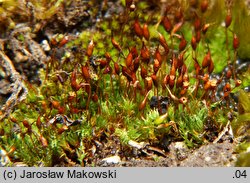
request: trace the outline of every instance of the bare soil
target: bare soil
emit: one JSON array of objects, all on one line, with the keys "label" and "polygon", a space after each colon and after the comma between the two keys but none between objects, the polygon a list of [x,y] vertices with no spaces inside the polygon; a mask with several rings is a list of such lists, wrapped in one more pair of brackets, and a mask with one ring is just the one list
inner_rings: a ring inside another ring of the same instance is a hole
[{"label": "bare soil", "polygon": [[[202,167],[206,166],[211,167],[234,166],[236,159],[236,155],[233,151],[237,144],[230,139],[227,135],[218,142],[216,143],[209,142],[205,143],[196,149],[188,149],[183,142],[172,142],[167,147],[167,148],[155,146],[151,144],[142,149],[138,149],[128,146],[123,146],[117,137],[111,137],[102,141],[92,141],[92,155],[85,161],[85,166],[113,166],[136,167],[174,167],[178,166],[191,167]],[[122,11],[121,6],[118,2],[114,1],[109,2],[109,6],[107,10],[91,16],[88,12],[89,7],[80,1],[76,1],[76,4],[73,4],[62,12],[65,12],[56,16],[44,26],[42,30],[35,33],[35,35],[30,35],[28,29],[32,29],[29,23],[20,24],[20,26],[10,32],[6,33],[4,38],[2,34],[1,50],[6,49],[6,44],[11,46],[5,50],[12,61],[17,72],[31,83],[36,84],[40,83],[37,73],[39,69],[44,67],[44,62],[40,61],[45,60],[50,56],[49,52],[44,51],[41,44],[42,40],[46,39],[54,34],[59,33],[67,34],[73,37],[79,31],[86,29],[94,29],[96,22],[105,17],[109,17],[115,11]],[[0,71],[2,74],[0,76],[0,107],[2,107],[10,97],[12,95],[13,89],[12,85],[14,81],[9,77],[9,73],[5,73],[4,69],[0,66]],[[102,160],[105,158],[114,156],[117,155],[122,159],[119,163],[108,163]],[[54,166],[79,166],[77,163],[59,162]],[[16,36],[21,32],[25,35],[26,41],[22,42]],[[65,50],[59,48],[57,55],[59,58],[63,54]],[[28,49],[29,54],[23,52],[19,54],[22,49]]]}]

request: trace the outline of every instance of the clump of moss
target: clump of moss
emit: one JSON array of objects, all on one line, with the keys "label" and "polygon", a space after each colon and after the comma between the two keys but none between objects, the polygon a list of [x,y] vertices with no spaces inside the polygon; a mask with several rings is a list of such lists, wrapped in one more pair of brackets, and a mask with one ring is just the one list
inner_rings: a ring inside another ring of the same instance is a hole
[{"label": "clump of moss", "polygon": [[[159,143],[166,136],[170,136],[177,140],[183,139],[189,147],[196,147],[208,141],[207,137],[210,132],[215,129],[219,132],[223,129],[228,121],[234,120],[234,116],[228,116],[229,113],[233,113],[233,100],[230,96],[233,90],[241,88],[241,83],[233,66],[235,62],[238,49],[238,36],[230,33],[230,23],[226,22],[227,26],[221,28],[221,20],[213,20],[209,15],[214,11],[213,7],[218,5],[214,1],[204,6],[201,2],[196,5],[185,3],[185,6],[173,4],[168,4],[162,14],[146,15],[142,12],[150,8],[147,2],[142,1],[135,4],[131,1],[126,1],[124,11],[120,14],[97,24],[98,30],[93,33],[84,30],[75,40],[70,42],[63,36],[59,39],[50,38],[52,58],[47,62],[46,69],[40,71],[41,86],[29,86],[29,93],[25,101],[19,104],[9,118],[0,123],[3,134],[1,140],[3,148],[9,151],[14,146],[15,150],[10,156],[13,161],[20,160],[31,166],[36,165],[42,162],[45,166],[52,166],[61,161],[74,162],[83,165],[87,162],[91,154],[93,139],[101,140],[105,136],[118,135],[125,146],[131,140]],[[37,12],[37,18],[46,19],[53,15],[61,1],[52,1],[53,6],[43,16]],[[56,50],[62,47],[70,51],[60,60],[54,56]],[[219,78],[214,77],[214,72],[220,72],[227,64],[231,69]],[[233,128],[237,131],[238,127],[243,124],[241,117],[246,114],[240,113],[237,123]],[[240,105],[245,106],[244,99],[246,95],[240,93]],[[149,98],[155,98],[155,105],[149,106]],[[219,1],[219,9],[225,9],[224,5]],[[208,127],[208,123],[212,123],[213,129]],[[217,50],[222,50],[223,54],[219,54]],[[43,6],[43,2],[36,5]],[[219,91],[223,94],[218,96]]]}]

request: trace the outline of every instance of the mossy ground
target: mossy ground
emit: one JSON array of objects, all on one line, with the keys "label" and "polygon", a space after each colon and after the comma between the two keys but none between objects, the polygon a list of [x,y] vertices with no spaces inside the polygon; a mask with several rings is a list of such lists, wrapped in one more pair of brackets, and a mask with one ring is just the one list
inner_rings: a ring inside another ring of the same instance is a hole
[{"label": "mossy ground", "polygon": [[[47,58],[41,61],[43,66],[37,73],[41,84],[31,84],[29,80],[25,80],[26,86],[29,91],[25,99],[17,104],[10,114],[0,122],[1,142],[1,148],[8,152],[11,162],[9,166],[18,161],[24,162],[29,166],[52,166],[66,162],[65,166],[70,166],[78,164],[82,166],[91,165],[95,166],[97,160],[109,155],[120,155],[123,159],[127,160],[133,157],[156,159],[167,154],[170,142],[182,141],[191,149],[198,148],[205,144],[224,140],[219,138],[221,133],[225,131],[227,138],[223,141],[234,141],[238,137],[242,137],[240,142],[248,142],[249,132],[249,101],[249,94],[241,90],[249,86],[249,67],[244,71],[237,70],[236,61],[241,53],[245,57],[243,33],[238,30],[239,16],[234,7],[243,6],[241,1],[231,6],[222,1],[210,1],[206,8],[205,0],[197,1],[195,5],[187,1],[174,1],[161,7],[158,3],[143,1],[133,3],[129,1],[102,1],[100,6],[99,1],[90,1],[78,9],[82,14],[87,7],[92,7],[91,11],[80,19],[71,19],[65,15],[65,11],[79,4],[73,2],[51,1],[51,7],[42,14],[38,12],[48,6],[44,0],[39,3],[30,2],[35,12],[30,20],[25,13],[23,19],[18,19],[16,10],[25,6],[17,7],[14,2],[9,4],[3,3],[0,10],[8,13],[10,18],[0,17],[3,21],[3,30],[11,32],[16,29],[15,25],[24,21],[28,22],[27,27],[32,25],[38,29],[30,29],[38,43],[45,39],[49,42],[49,50],[40,50]],[[3,50],[23,72],[20,57],[14,57],[17,51],[12,49],[10,40],[6,40]],[[132,141],[150,144],[136,153],[128,143]],[[17,33],[17,41],[20,45],[24,45],[26,32]],[[226,27],[222,23],[227,15],[233,16],[232,22]],[[156,95],[156,103],[155,107],[150,107],[150,99]],[[33,54],[32,48],[29,44],[23,47]],[[1,37],[11,38],[7,33],[2,32]],[[235,103],[234,97],[239,93],[239,101]],[[26,59],[24,63],[33,64],[30,59]],[[88,16],[89,25],[84,21]],[[53,20],[62,21],[53,24]],[[69,25],[69,20],[76,22]],[[59,28],[65,23],[63,30]],[[120,7],[117,11],[113,7]],[[247,15],[243,19],[250,19]],[[28,52],[21,52],[22,56]],[[236,45],[239,40],[240,46]],[[227,70],[223,71],[226,66]]]}]

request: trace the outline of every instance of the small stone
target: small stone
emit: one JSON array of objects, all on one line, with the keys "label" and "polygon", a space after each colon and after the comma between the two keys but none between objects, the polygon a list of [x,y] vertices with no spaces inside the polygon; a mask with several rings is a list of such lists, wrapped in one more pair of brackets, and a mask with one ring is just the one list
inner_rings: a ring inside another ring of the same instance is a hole
[{"label": "small stone", "polygon": [[142,142],[138,143],[138,142],[131,140],[129,140],[128,144],[133,147],[137,149],[143,149],[147,144],[148,143]]},{"label": "small stone", "polygon": [[107,158],[102,159],[102,162],[105,162],[109,164],[117,164],[121,162],[121,158],[119,156],[115,155],[116,156],[112,156]]},{"label": "small stone", "polygon": [[[16,162],[12,165],[15,167],[28,167],[28,165],[22,162]],[[44,167],[40,165],[39,167]]]},{"label": "small stone", "polygon": [[50,46],[47,40],[43,40],[41,44],[41,48],[42,47],[45,52],[46,50],[46,52],[51,50]]},{"label": "small stone", "polygon": [[10,163],[10,160],[8,156],[6,151],[2,149],[0,149],[0,167],[3,167]]},{"label": "small stone", "polygon": [[211,157],[205,157],[205,161],[208,162],[211,160]]},{"label": "small stone", "polygon": [[178,149],[187,149],[187,147],[185,143],[183,142],[176,142],[175,144],[175,148]]}]

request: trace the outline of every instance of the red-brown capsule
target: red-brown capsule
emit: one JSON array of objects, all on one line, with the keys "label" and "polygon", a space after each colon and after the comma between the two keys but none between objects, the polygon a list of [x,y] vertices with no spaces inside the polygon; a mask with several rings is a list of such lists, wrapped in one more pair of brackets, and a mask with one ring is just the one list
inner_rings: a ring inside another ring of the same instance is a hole
[{"label": "red-brown capsule", "polygon": [[136,19],[134,23],[134,30],[137,36],[141,38],[143,35],[143,29],[142,29],[138,19]]},{"label": "red-brown capsule", "polygon": [[196,71],[196,74],[197,76],[201,74],[200,73],[201,68],[196,58],[193,58],[194,62],[194,66]]},{"label": "red-brown capsule", "polygon": [[209,50],[204,58],[202,63],[202,67],[205,68],[209,66],[211,62],[211,54]]},{"label": "red-brown capsule", "polygon": [[121,47],[117,41],[112,37],[111,40],[112,43],[115,48],[120,52],[122,51]]},{"label": "red-brown capsule", "polygon": [[165,43],[166,45],[167,43],[164,37],[161,33],[157,33],[159,34],[159,40],[160,44],[164,47]]},{"label": "red-brown capsule", "polygon": [[138,53],[135,45],[134,47],[132,47],[130,51],[132,53],[134,60],[137,56],[138,58]]},{"label": "red-brown capsule", "polygon": [[162,83],[162,87],[164,90],[169,82],[169,75],[166,75],[163,79]]},{"label": "red-brown capsule", "polygon": [[182,87],[183,83],[183,77],[184,76],[180,75],[179,76],[177,79],[176,83],[176,87]]},{"label": "red-brown capsule", "polygon": [[[187,73],[187,68],[186,64],[182,61],[182,63],[179,68],[181,68],[181,72],[182,74]],[[179,59],[182,60],[184,59]]]},{"label": "red-brown capsule", "polygon": [[89,71],[88,67],[87,66],[83,66],[81,67],[82,73],[82,75],[86,82],[90,82],[91,77]]},{"label": "red-brown capsule", "polygon": [[182,20],[183,16],[183,11],[180,7],[176,12],[175,10],[175,17],[174,17],[176,22],[180,22]]},{"label": "red-brown capsule", "polygon": [[74,69],[71,74],[71,79],[76,80],[76,75],[77,71],[78,70]]},{"label": "red-brown capsule", "polygon": [[0,136],[4,136],[5,132],[3,128],[0,128]]},{"label": "red-brown capsule", "polygon": [[91,94],[91,89],[90,85],[85,85],[84,90],[85,88],[85,92],[89,95]]},{"label": "red-brown capsule", "polygon": [[176,67],[173,63],[170,70],[170,75],[175,75],[176,73]]},{"label": "red-brown capsule", "polygon": [[233,46],[234,50],[237,50],[239,46],[240,42],[239,44],[239,40],[236,34],[234,32],[233,42]]},{"label": "red-brown capsule", "polygon": [[64,114],[65,112],[65,107],[61,106],[58,108],[58,113],[60,114]]},{"label": "red-brown capsule", "polygon": [[39,115],[36,122],[36,126],[38,127],[39,130],[41,127],[41,117]]},{"label": "red-brown capsule", "polygon": [[198,0],[189,0],[189,5],[194,8],[197,8],[198,4]]},{"label": "red-brown capsule", "polygon": [[128,68],[132,65],[133,57],[132,53],[130,51],[125,61],[126,65]]},{"label": "red-brown capsule", "polygon": [[229,97],[230,92],[224,92],[224,99],[228,99]]},{"label": "red-brown capsule", "polygon": [[231,91],[231,87],[230,83],[225,83],[227,84],[223,87],[223,91],[226,92]]},{"label": "red-brown capsule", "polygon": [[155,59],[157,59],[158,60],[160,65],[161,65],[162,61],[162,56],[160,52],[158,46],[157,48],[154,55]]},{"label": "red-brown capsule", "polygon": [[88,57],[91,57],[93,52],[94,47],[94,43],[92,39],[88,45],[87,49],[86,54]]},{"label": "red-brown capsule", "polygon": [[14,123],[17,123],[19,121],[17,119],[12,116],[10,116],[10,120]]},{"label": "red-brown capsule", "polygon": [[171,66],[173,68],[174,66],[174,71],[171,72],[170,70],[170,75],[175,75],[175,72],[178,64],[178,60],[175,55],[174,57],[173,55],[173,58]]},{"label": "red-brown capsule", "polygon": [[0,128],[0,136],[4,136],[5,132],[3,128]]},{"label": "red-brown capsule", "polygon": [[157,76],[154,74],[151,75],[151,76],[153,83],[155,87],[159,87],[158,86]]},{"label": "red-brown capsule", "polygon": [[237,87],[241,85],[242,83],[242,81],[238,79],[235,81],[235,86]]},{"label": "red-brown capsule", "polygon": [[94,102],[98,102],[98,96],[95,92],[92,96],[93,103]]},{"label": "red-brown capsule", "polygon": [[206,11],[208,7],[208,2],[209,4],[208,0],[202,0],[201,5],[201,9],[202,13],[206,12]]},{"label": "red-brown capsule", "polygon": [[163,26],[168,33],[170,33],[172,29],[172,24],[170,20],[169,20],[167,16],[164,16],[162,20]]},{"label": "red-brown capsule", "polygon": [[68,40],[68,36],[64,36],[66,37],[62,37],[64,38],[60,41],[59,46],[60,47],[61,47],[68,43],[69,39]]},{"label": "red-brown capsule", "polygon": [[[81,86],[77,84],[76,79],[76,69],[74,69],[71,75],[71,86],[74,91],[78,91],[81,87]],[[52,104],[53,106],[53,103]]]},{"label": "red-brown capsule", "polygon": [[99,62],[99,65],[101,69],[105,68],[108,63],[108,61],[103,59],[101,59],[96,62]]},{"label": "red-brown capsule", "polygon": [[70,106],[70,111],[72,114],[76,114],[80,112],[80,110],[72,106]]},{"label": "red-brown capsule", "polygon": [[104,68],[103,73],[104,74],[108,74],[112,73],[112,69],[110,65],[108,65]]},{"label": "red-brown capsule", "polygon": [[231,78],[232,74],[232,72],[231,67],[229,67],[226,73],[226,78],[229,79]]},{"label": "red-brown capsule", "polygon": [[153,68],[155,75],[157,73],[160,67],[160,62],[156,59],[154,59],[154,63]]},{"label": "red-brown capsule", "polygon": [[165,39],[162,34],[159,33],[159,41],[160,43],[164,48],[167,55],[169,52],[169,48],[167,43]]},{"label": "red-brown capsule", "polygon": [[41,105],[43,110],[46,110],[47,109],[47,105],[46,101],[42,100],[44,101],[41,101]]},{"label": "red-brown capsule", "polygon": [[143,42],[143,46],[141,50],[141,57],[143,62],[148,63],[149,63],[150,59],[150,54],[149,50],[144,44]]},{"label": "red-brown capsule", "polygon": [[48,142],[47,142],[46,138],[41,135],[39,137],[40,143],[41,141],[42,146],[46,148],[48,146]]},{"label": "red-brown capsule", "polygon": [[69,94],[67,98],[70,103],[74,101],[76,97],[76,95],[74,94]]},{"label": "red-brown capsule", "polygon": [[146,102],[149,94],[150,92],[149,90],[141,103],[140,103],[139,107],[139,111],[143,110],[146,106]]},{"label": "red-brown capsule", "polygon": [[134,73],[138,70],[140,64],[140,60],[138,56],[137,58],[134,59],[133,65],[133,69],[132,69]]},{"label": "red-brown capsule", "polygon": [[229,83],[225,83],[227,84],[223,87],[224,97],[226,100],[228,98],[231,91],[231,87]]},{"label": "red-brown capsule", "polygon": [[111,56],[109,52],[106,52],[105,55],[105,57],[108,63],[112,60]]},{"label": "red-brown capsule", "polygon": [[175,75],[169,75],[169,87],[172,89],[174,87],[175,83]]},{"label": "red-brown capsule", "polygon": [[199,43],[201,39],[201,31],[200,30],[196,32],[196,42]]},{"label": "red-brown capsule", "polygon": [[183,24],[183,21],[180,22],[174,25],[173,30],[172,28],[171,35],[172,35],[179,31]]},{"label": "red-brown capsule", "polygon": [[136,74],[135,72],[131,72],[132,82],[134,85],[137,80],[136,77],[137,79]]},{"label": "red-brown capsule", "polygon": [[142,79],[145,79],[147,76],[147,70],[142,66],[144,65],[139,66],[141,67],[141,74],[140,72]]},{"label": "red-brown capsule", "polygon": [[206,83],[205,81],[204,88],[205,90],[209,90],[211,86],[211,83],[209,79]]},{"label": "red-brown capsule", "polygon": [[61,134],[65,131],[68,130],[68,126],[67,125],[63,125],[62,127],[58,129],[57,133],[60,134]]},{"label": "red-brown capsule", "polygon": [[229,13],[226,15],[225,22],[225,27],[227,28],[231,25],[232,19],[231,13]]},{"label": "red-brown capsule", "polygon": [[55,38],[51,38],[50,40],[50,44],[53,46],[56,46],[57,44],[57,42]]},{"label": "red-brown capsule", "polygon": [[181,40],[179,44],[179,50],[180,52],[184,50],[186,48],[187,42],[182,34],[181,39]]},{"label": "red-brown capsule", "polygon": [[51,103],[53,107],[53,108],[58,109],[60,107],[60,103],[58,101],[52,100]]},{"label": "red-brown capsule", "polygon": [[149,40],[150,36],[149,29],[148,30],[148,25],[146,24],[144,24],[143,27],[142,31],[143,29],[143,35],[146,40]]},{"label": "red-brown capsule", "polygon": [[146,77],[145,80],[145,89],[148,91],[152,89],[153,83],[152,78],[150,77]]},{"label": "red-brown capsule", "polygon": [[201,19],[197,16],[195,19],[194,24],[195,32],[199,31],[201,28]]},{"label": "red-brown capsule", "polygon": [[184,53],[185,52],[182,52],[178,55],[176,68],[178,68],[178,69],[182,67],[184,63],[184,59],[183,61],[184,57],[183,59]]},{"label": "red-brown capsule", "polygon": [[23,126],[29,129],[30,127],[31,129],[31,127],[28,121],[27,120],[23,120],[22,122]]},{"label": "red-brown capsule", "polygon": [[133,81],[132,74],[129,69],[126,68],[128,67],[122,66],[122,74],[126,77],[129,82]]},{"label": "red-brown capsule", "polygon": [[116,61],[114,64],[114,69],[116,74],[119,75],[120,73],[120,68],[118,63]]},{"label": "red-brown capsule", "polygon": [[206,33],[208,29],[212,24],[209,23],[205,24],[202,28],[202,33],[205,34],[206,34]]},{"label": "red-brown capsule", "polygon": [[192,49],[195,50],[196,50],[197,45],[196,41],[196,37],[194,36],[192,36],[191,43]]},{"label": "red-brown capsule", "polygon": [[180,92],[181,97],[182,96],[186,94],[187,93],[187,89],[185,88],[183,88]]},{"label": "red-brown capsule", "polygon": [[208,68],[208,73],[211,74],[213,72],[214,68],[214,64],[212,60],[211,60],[209,65]]}]

